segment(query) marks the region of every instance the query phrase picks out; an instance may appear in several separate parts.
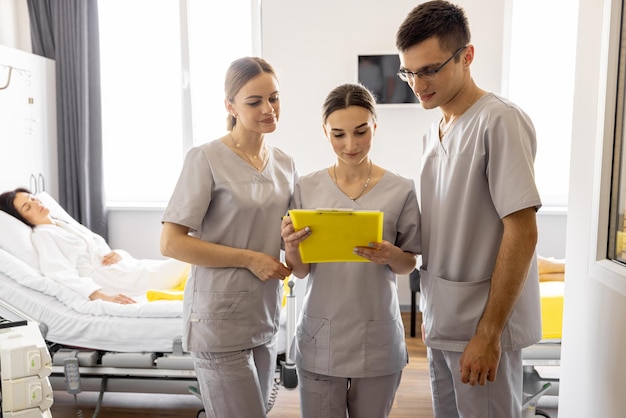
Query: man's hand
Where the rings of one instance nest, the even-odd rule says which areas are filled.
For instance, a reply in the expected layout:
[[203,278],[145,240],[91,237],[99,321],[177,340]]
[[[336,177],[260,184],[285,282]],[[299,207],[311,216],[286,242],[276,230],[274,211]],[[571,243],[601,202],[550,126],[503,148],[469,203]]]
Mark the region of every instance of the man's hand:
[[469,342],[460,358],[460,365],[461,381],[464,383],[484,385],[487,381],[495,381],[501,354],[500,339],[490,339],[480,335],[475,335]]

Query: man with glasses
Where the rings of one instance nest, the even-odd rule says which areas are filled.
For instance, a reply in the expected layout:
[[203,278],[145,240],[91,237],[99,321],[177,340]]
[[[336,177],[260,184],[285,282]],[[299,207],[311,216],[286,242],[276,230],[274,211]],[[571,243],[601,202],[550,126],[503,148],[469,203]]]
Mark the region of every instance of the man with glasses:
[[539,341],[541,337],[539,286],[535,248],[537,240],[536,211],[542,205],[534,180],[534,163],[536,140],[533,124],[524,112],[508,100],[478,88],[470,74],[470,66],[474,58],[474,47],[470,42],[470,30],[464,10],[446,1],[429,1],[412,10],[398,29],[396,43],[400,55],[401,67],[398,76],[410,86],[425,109],[441,108],[442,116],[424,135],[421,179],[422,237],[421,298],[420,307],[423,313],[422,337],[427,345],[435,416],[447,418],[522,417],[522,349]]

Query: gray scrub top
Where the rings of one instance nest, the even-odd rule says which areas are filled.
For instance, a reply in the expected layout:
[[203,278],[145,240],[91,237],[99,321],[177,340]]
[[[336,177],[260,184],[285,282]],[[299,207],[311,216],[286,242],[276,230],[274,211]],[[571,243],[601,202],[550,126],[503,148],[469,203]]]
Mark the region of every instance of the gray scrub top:
[[[281,246],[280,228],[281,218],[287,211],[297,176],[293,159],[277,148],[268,145],[269,159],[263,171],[259,173],[218,139],[191,149],[186,156],[183,168],[162,220],[189,227],[191,235],[206,241],[231,247],[251,249],[279,258]],[[251,348],[268,342],[277,331],[280,312],[281,281],[272,280],[263,282],[245,268],[210,268],[193,266],[186,286],[184,296],[184,318],[183,345],[186,350],[222,352]]]
[[[296,333],[296,362],[299,367],[320,374],[343,377],[370,377],[386,375],[398,372],[407,364],[408,358],[404,338],[404,330],[399,308],[396,276],[387,265],[354,262],[350,263],[321,263],[311,264],[303,305]],[[341,192],[325,169],[300,178],[295,188],[293,207],[306,209],[325,208],[349,208],[355,210],[380,210],[384,212],[383,238],[408,252],[420,253],[420,231],[419,208],[413,181],[388,171],[372,189],[354,202]]]
[[[488,297],[492,273],[503,233],[502,218],[517,211],[531,207],[539,208],[541,203],[534,179],[534,161],[536,150],[536,140],[534,128],[528,116],[512,103],[493,94],[487,94],[480,99],[458,119],[449,133],[440,142],[437,123],[425,134],[421,184],[422,234],[421,301],[427,346],[443,350],[462,351],[474,334]],[[541,334],[539,287],[537,265],[534,256],[524,288],[502,335],[502,350],[517,350],[539,341]]]

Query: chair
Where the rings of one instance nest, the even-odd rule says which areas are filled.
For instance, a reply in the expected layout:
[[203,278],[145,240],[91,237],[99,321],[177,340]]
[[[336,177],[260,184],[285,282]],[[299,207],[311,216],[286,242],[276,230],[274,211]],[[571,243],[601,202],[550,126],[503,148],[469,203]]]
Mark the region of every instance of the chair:
[[411,303],[410,326],[410,336],[415,338],[416,334],[416,324],[417,302],[417,294],[420,290],[420,279],[421,277],[419,269],[414,269],[409,276],[409,281],[411,293]]

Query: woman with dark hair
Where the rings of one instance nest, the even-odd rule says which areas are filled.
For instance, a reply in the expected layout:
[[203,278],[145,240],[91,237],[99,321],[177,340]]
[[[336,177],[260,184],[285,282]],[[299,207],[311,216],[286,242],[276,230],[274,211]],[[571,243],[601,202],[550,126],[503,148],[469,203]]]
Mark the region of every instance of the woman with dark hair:
[[18,193],[26,193],[31,196],[30,190],[23,188],[17,188],[17,189],[5,192],[0,195],[0,210],[1,210],[9,214],[31,227],[31,228],[35,226],[28,221],[28,220],[23,217],[14,205],[14,201]]
[[165,290],[177,287],[184,280],[188,265],[177,260],[162,260],[136,259],[124,250],[112,250],[102,237],[76,222],[69,222],[51,216],[50,209],[26,188],[17,189],[0,194],[0,209],[16,218],[32,228],[31,241],[38,255],[39,267],[43,275],[91,300],[99,299],[120,304],[128,304],[135,303],[134,297],[145,295],[148,290]]
[[359,84],[345,84],[337,87],[328,94],[323,106],[323,130],[338,159],[333,165],[300,178],[296,186],[291,207],[299,209],[330,208],[346,208],[354,210],[379,210],[384,213],[383,241],[370,243],[368,247],[357,247],[352,251],[369,262],[302,263],[298,244],[316,232],[306,228],[295,231],[291,219],[286,216],[281,223],[287,264],[298,278],[309,277],[296,336],[296,361],[301,400],[302,417],[346,418],[346,413],[351,417],[385,417],[389,415],[402,372],[408,360],[397,293],[396,274],[408,274],[414,269],[420,246],[419,210],[414,182],[374,164],[369,155],[377,125],[374,98],[368,89]]
[[275,130],[280,116],[279,87],[275,72],[265,60],[257,57],[246,57],[234,61],[227,71],[225,79],[225,108],[228,113],[227,126],[228,133],[222,137],[191,149],[187,154],[180,177],[164,214],[161,241],[161,253],[192,264],[192,271],[185,290],[184,303],[185,328],[183,337],[184,349],[192,353],[205,410],[209,417],[265,417],[276,367],[277,346],[276,337],[280,312],[280,292],[282,280],[292,272],[280,260],[280,219],[287,211],[297,174],[292,158],[277,148],[266,144],[265,135]]

